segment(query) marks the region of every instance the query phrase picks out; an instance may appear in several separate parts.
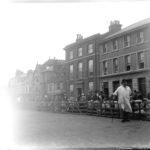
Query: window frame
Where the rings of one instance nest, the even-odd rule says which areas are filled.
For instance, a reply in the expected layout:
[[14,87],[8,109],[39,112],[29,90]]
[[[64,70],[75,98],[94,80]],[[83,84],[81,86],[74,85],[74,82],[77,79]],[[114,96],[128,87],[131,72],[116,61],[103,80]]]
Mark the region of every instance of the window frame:
[[84,48],[80,47],[79,46],[78,50],[77,54],[78,52],[78,57],[84,56],[83,55],[83,49]]
[[[93,59],[89,59],[88,62],[88,74],[90,75],[94,75],[94,60]],[[90,65],[90,62],[92,62],[92,65]],[[92,70],[91,67],[90,66],[92,66]]]
[[[125,58],[125,71],[131,71],[131,55],[126,55]],[[128,62],[129,58],[128,60],[128,56],[130,58],[130,62]],[[129,70],[128,68],[129,66]]]
[[94,52],[94,47],[92,43],[90,44],[88,44],[88,54],[90,54]]
[[[107,43],[105,43],[102,45],[103,53],[103,54],[107,53],[108,49],[108,47]],[[105,48],[105,52],[104,50]]]
[[[119,40],[116,39],[112,40],[112,44],[113,50],[114,51],[118,50],[118,41]],[[114,48],[114,43],[116,43],[116,48]]]
[[[113,61],[113,71],[114,73],[118,73],[119,71],[119,67],[118,58],[114,58]],[[117,60],[117,64],[116,62]]]
[[[89,81],[88,86],[89,91],[93,91],[94,89],[94,82],[93,81]],[[92,89],[91,87],[90,83],[92,83]]]
[[[74,73],[74,65],[73,64],[70,64],[70,66],[69,66],[69,75],[70,75],[70,79],[73,79],[73,73]],[[72,66],[72,69],[71,69],[71,66]],[[73,70],[71,71],[71,70]]]
[[[70,84],[69,89],[70,93],[73,93],[74,89],[74,84]],[[71,87],[72,87],[72,88],[71,89]]]
[[[136,34],[136,43],[143,43],[144,41],[144,32],[142,31],[138,31]],[[142,38],[141,36],[140,32],[141,34],[142,32]],[[139,41],[139,39],[140,39],[140,40]]]
[[70,50],[69,53],[69,59],[73,59],[73,50]]
[[[145,53],[143,52],[139,52],[138,55],[138,69],[144,69],[145,67]],[[143,54],[143,61],[141,58],[141,54]],[[143,67],[140,66],[143,65]]]
[[[125,47],[123,48],[130,47],[130,46],[131,42],[130,44],[131,40],[131,36],[130,35],[126,35],[123,37],[124,46]],[[129,39],[128,40],[128,38],[129,38]],[[127,45],[126,46],[126,44],[127,44]]]
[[[78,62],[78,74],[78,78],[82,78],[83,74],[83,62]],[[79,65],[82,64],[82,67],[80,66]],[[81,70],[81,68],[82,68],[82,69]]]
[[[108,74],[108,60],[103,61],[103,74],[106,75]],[[106,65],[107,64],[107,65]],[[107,67],[106,67],[107,66]]]

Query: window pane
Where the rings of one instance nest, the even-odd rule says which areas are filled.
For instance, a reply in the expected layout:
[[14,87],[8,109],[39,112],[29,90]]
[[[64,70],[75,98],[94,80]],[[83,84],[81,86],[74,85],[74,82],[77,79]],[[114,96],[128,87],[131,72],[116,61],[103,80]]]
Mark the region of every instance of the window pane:
[[124,39],[124,46],[126,47],[130,45],[130,36],[128,35],[129,36],[125,36]]
[[72,83],[70,86],[70,92],[73,92],[74,88],[74,85]]
[[70,73],[73,73],[73,65],[70,65]]
[[89,82],[89,91],[93,91],[94,87],[94,83],[93,82]]
[[78,77],[81,78],[82,78],[83,65],[83,63],[81,61],[78,65]]
[[107,44],[105,44],[107,43],[103,44],[103,53],[106,53],[107,51]]
[[144,36],[143,32],[138,32],[137,35],[137,43],[140,43],[144,41]]
[[89,73],[93,73],[93,60],[89,60]]
[[79,48],[78,51],[78,56],[82,56],[82,48]]
[[118,49],[118,45],[117,40],[113,40],[113,50],[117,50]]
[[144,52],[142,52],[138,54],[138,58],[139,66],[140,70],[142,68],[144,68],[144,61],[145,57],[144,56]]
[[103,63],[103,70],[105,76],[108,72],[108,63],[109,62],[105,61]]
[[131,68],[131,56],[129,55],[125,57],[126,69],[126,71],[129,71]]
[[73,59],[73,51],[70,51],[69,54],[69,58],[72,59]]
[[70,65],[70,77],[72,80],[73,76],[73,65]]
[[118,72],[118,59],[114,59],[113,62],[114,71],[115,73]]
[[88,47],[88,53],[93,53],[93,44],[89,44]]
[[78,68],[79,72],[82,72],[82,68],[83,64],[81,62],[78,64]]

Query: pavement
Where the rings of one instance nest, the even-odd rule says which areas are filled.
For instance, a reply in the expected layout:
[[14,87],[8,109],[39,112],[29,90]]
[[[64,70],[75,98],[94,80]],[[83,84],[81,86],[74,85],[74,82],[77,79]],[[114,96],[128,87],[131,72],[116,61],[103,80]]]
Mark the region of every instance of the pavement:
[[67,114],[45,112],[41,111],[35,111],[19,110],[15,112],[15,116],[14,129],[15,145],[20,146],[36,147],[53,148],[89,148],[96,147],[94,148],[105,147],[150,147],[150,122],[148,121],[131,120],[130,122],[123,123],[118,119],[114,119],[102,117],[93,116],[67,113]]

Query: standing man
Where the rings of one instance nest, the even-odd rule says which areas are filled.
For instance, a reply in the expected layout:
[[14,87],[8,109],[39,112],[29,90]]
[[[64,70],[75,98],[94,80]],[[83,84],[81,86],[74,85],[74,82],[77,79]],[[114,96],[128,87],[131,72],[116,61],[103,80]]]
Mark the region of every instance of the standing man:
[[127,86],[127,81],[124,79],[123,79],[121,84],[116,90],[113,94],[114,95],[118,96],[118,103],[122,113],[122,119],[123,117],[122,122],[130,121],[129,120],[129,113],[133,112],[132,111],[131,105],[130,104],[130,100],[131,90],[129,86]]

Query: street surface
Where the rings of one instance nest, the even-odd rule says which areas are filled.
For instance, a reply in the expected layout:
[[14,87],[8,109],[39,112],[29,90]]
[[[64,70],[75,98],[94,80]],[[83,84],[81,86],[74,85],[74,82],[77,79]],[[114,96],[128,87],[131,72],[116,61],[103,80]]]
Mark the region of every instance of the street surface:
[[105,147],[138,147],[136,146],[150,147],[150,122],[146,121],[141,121],[133,120],[130,122],[125,123],[121,123],[119,119],[114,119],[112,123],[112,118],[108,118],[92,116],[76,114],[71,114],[67,113],[67,114],[54,113],[38,111],[24,111],[19,110],[15,112],[15,142],[18,146],[43,147],[64,148],[68,147],[70,148]]

